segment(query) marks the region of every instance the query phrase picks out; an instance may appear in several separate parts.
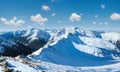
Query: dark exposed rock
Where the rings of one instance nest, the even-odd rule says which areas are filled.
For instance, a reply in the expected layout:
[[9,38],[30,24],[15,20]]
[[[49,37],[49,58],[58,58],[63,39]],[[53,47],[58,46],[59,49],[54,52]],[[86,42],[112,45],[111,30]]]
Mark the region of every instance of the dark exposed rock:
[[0,61],[0,63],[6,60],[6,58],[2,58],[1,56]]
[[5,56],[10,56],[14,57],[22,54],[26,55],[30,54],[34,51],[38,50],[39,48],[44,46],[47,42],[41,39],[40,41],[34,40],[36,41],[31,42],[28,46],[19,42],[15,42],[17,45],[10,47],[3,45],[5,46],[0,45],[4,48],[4,51],[0,52],[0,55]]
[[15,72],[14,69],[11,69],[7,68],[2,71],[6,72]]
[[4,47],[4,52],[0,54],[3,56],[10,56],[14,57],[22,54],[27,55],[33,52],[33,49],[30,48],[19,43],[16,43],[19,45],[12,48],[6,47]]
[[117,40],[116,45],[120,46],[120,40]]

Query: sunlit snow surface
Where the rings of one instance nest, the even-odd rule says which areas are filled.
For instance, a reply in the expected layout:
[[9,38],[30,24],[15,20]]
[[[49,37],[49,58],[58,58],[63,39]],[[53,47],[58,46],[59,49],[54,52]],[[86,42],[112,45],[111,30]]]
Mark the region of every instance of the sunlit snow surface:
[[[14,71],[29,72],[44,72],[42,71],[49,72],[119,72],[120,71],[119,67],[120,69],[120,62],[119,61],[117,62],[118,61],[114,61],[118,63],[108,64],[110,65],[98,66],[84,66],[80,67],[70,66],[60,65],[47,62],[39,61],[26,60],[27,62],[28,63],[24,63],[25,60],[23,59],[9,58],[8,57],[7,61],[9,65],[8,69],[9,68],[10,69],[14,69]],[[0,69],[1,71],[0,72],[2,72],[3,68],[1,66]]]

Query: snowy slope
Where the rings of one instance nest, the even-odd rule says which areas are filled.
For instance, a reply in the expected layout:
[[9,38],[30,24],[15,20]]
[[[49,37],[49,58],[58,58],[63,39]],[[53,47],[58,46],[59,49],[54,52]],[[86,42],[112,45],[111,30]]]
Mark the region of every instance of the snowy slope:
[[[7,57],[5,61],[2,63],[7,62],[7,66],[6,68],[9,69],[13,69],[14,71],[27,72],[45,72],[43,71],[48,72],[118,72],[120,71],[119,67],[120,69],[120,61],[113,60],[115,61],[112,62],[117,62],[112,64],[101,66],[102,65],[98,66],[91,66],[93,67],[89,66],[84,66],[80,67],[68,66],[60,65],[47,62],[39,61],[34,61],[29,59],[19,58],[15,58]],[[0,72],[4,72],[5,68],[1,64],[0,62]]]
[[9,39],[3,38],[5,37],[0,36],[0,45],[3,46],[11,47],[15,45],[17,44],[13,41]]
[[108,41],[112,41],[113,43],[117,43],[115,42],[120,41],[120,32],[105,32],[107,33],[103,33],[101,34],[102,38],[103,39]]
[[16,60],[8,59],[7,61],[9,64],[9,68],[12,68],[16,71],[29,72],[37,72],[41,70],[37,70],[32,67],[31,67],[28,65],[20,62]]
[[117,50],[117,47],[113,44],[105,40],[99,38],[95,38],[85,37],[80,37],[80,38],[84,43],[88,45],[97,47],[102,48],[104,48],[110,50]]
[[102,65],[112,63],[108,61],[114,59],[118,59],[120,54],[119,51],[119,50],[115,45],[110,42],[97,37],[92,31],[87,31],[81,30],[77,28],[66,28],[58,30],[55,32],[51,33],[51,37],[48,42],[43,48],[38,50],[31,55],[31,58],[36,60],[40,60],[48,62],[52,62],[53,63],[65,65],[78,66],[89,66]]

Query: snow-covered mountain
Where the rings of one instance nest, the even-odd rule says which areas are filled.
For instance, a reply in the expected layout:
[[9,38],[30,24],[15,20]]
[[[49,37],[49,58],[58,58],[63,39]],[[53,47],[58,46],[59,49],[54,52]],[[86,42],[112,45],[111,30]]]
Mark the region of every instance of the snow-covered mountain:
[[[54,63],[59,64],[65,65],[80,66],[89,66],[94,65],[107,64],[108,61],[105,60],[109,60],[118,59],[120,56],[119,47],[115,44],[110,41],[105,40],[102,36],[106,32],[100,32],[96,33],[95,31],[81,30],[78,28],[63,28],[58,30],[49,32],[51,36],[47,44],[42,48],[38,50],[31,55],[31,59],[32,58],[36,60],[40,60]],[[101,60],[102,62],[99,61]]]
[[[1,32],[0,35],[0,55],[11,56],[15,56],[23,54],[28,55],[26,54],[30,54],[27,56],[28,60],[27,64],[24,65],[24,63],[18,60],[17,62],[16,59],[12,59],[12,61],[11,62],[8,58],[8,63],[12,64],[15,67],[8,67],[13,69],[22,71],[23,68],[26,68],[30,70],[30,72],[35,71],[35,72],[43,70],[52,71],[50,72],[59,71],[67,71],[65,70],[72,71],[101,71],[102,68],[102,70],[107,71],[111,68],[108,67],[110,67],[116,70],[110,70],[112,71],[120,71],[120,70],[118,70],[120,61],[120,33],[118,32],[114,32],[96,31],[84,30],[75,27],[71,28],[53,29],[48,29],[42,30],[33,28],[33,29],[26,30],[22,30],[7,32]],[[23,72],[27,71],[25,70],[23,70]],[[23,67],[20,67],[22,65]],[[116,66],[114,65],[117,65],[117,68]],[[99,69],[100,66],[101,69]]]
[[33,28],[34,29],[26,30],[20,30],[22,31],[18,30],[19,31],[10,32],[2,33],[1,36],[3,36],[3,37],[11,39],[15,41],[15,42],[19,42],[19,43],[23,44],[32,48],[36,48],[34,49],[38,48],[37,49],[43,46],[48,40],[50,36],[48,33],[42,30]]
[[[8,50],[11,54],[13,52],[15,56],[16,56],[23,53],[23,54],[26,53],[24,54],[29,54],[38,49],[44,46],[47,42],[50,36],[49,33],[48,33],[45,31],[38,29],[32,28],[34,29],[26,30],[20,30],[22,31],[18,30],[19,31],[4,32],[2,33],[1,31],[0,36],[0,43],[1,41],[0,46],[1,48],[0,55],[7,55],[5,54],[9,55]],[[4,54],[2,53],[3,51],[4,53]]]

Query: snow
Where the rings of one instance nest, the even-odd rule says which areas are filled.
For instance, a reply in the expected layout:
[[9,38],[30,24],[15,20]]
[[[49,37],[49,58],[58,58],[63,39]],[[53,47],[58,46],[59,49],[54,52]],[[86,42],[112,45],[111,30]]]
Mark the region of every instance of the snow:
[[11,68],[15,70],[16,71],[29,72],[39,72],[37,70],[33,68],[28,66],[28,65],[20,63],[20,62],[15,60],[9,59],[6,61],[9,63],[10,67],[8,68]]
[[46,32],[46,31],[38,29],[32,28],[33,29],[25,30],[21,30],[15,31],[11,32],[13,31],[9,32],[1,33],[1,37],[2,36],[9,39],[23,38],[26,38],[27,41],[29,41],[29,43],[37,39],[45,39],[43,40],[48,41],[49,37],[50,37],[49,33]]
[[93,55],[100,57],[103,57],[102,52],[99,48],[94,47],[85,45],[79,44],[73,42],[73,44],[75,47],[77,49],[83,52]]
[[39,61],[40,62],[36,61],[33,63],[32,61],[31,64],[34,64],[36,69],[45,70],[43,71],[52,72],[64,72],[69,71],[67,72],[71,71],[69,72],[73,71],[75,72],[76,71],[80,71],[80,70],[76,68],[71,66],[67,66],[59,65],[47,62]]
[[[116,60],[112,61],[115,62],[117,62],[112,64],[101,66],[103,65],[97,66],[85,66],[79,67],[69,66],[54,64],[49,62],[37,61],[29,60],[25,60],[20,58],[19,60],[19,58],[17,59],[11,58],[7,58],[8,66],[8,68],[13,69],[14,69],[14,71],[29,72],[40,72],[44,71],[49,72],[119,72],[120,71],[119,67],[120,69],[120,61]],[[2,70],[4,70],[0,65],[0,72],[2,72]],[[27,61],[27,63],[22,62],[24,61]]]
[[88,67],[81,67],[81,71],[89,71],[102,72],[119,72],[120,71],[119,67],[120,69],[120,62],[118,62],[113,64],[101,66]]
[[[49,32],[51,36],[47,44],[42,48],[34,52],[30,55],[28,56],[34,60],[40,60],[57,64],[72,66],[96,66],[110,64],[109,60],[115,59],[119,59],[119,54],[120,54],[118,49],[114,44],[99,37],[97,39],[97,35],[95,35],[101,32],[99,32],[95,34],[91,31],[81,30],[77,28],[62,28],[64,29],[59,29],[53,32]],[[109,61],[106,61],[107,60]]]
[[83,35],[83,36],[92,37],[96,37],[96,35],[94,34],[95,33],[89,30],[79,30],[79,33]]
[[30,42],[31,42],[35,40],[36,38],[37,40],[37,36],[38,30],[35,29],[31,31],[34,33],[26,39],[29,40],[30,39],[29,43]]
[[9,47],[11,47],[15,45],[16,43],[10,40],[4,40],[6,41],[2,41],[1,44],[2,45]]
[[0,72],[2,72],[3,68],[1,66],[0,68]]
[[9,39],[3,38],[5,37],[0,36],[0,45],[4,46],[11,47],[15,45],[17,44],[13,41]]
[[22,35],[23,37],[27,36],[32,32],[30,30],[26,30],[26,33]]
[[99,38],[95,38],[85,37],[80,36],[79,38],[86,44],[88,45],[97,47],[106,49],[111,50],[117,50],[117,47],[113,44],[105,40]]
[[118,32],[105,32],[107,33],[103,33],[101,34],[102,38],[103,39],[109,41],[113,41],[111,42],[116,43],[119,39],[120,41],[120,33]]
[[[38,50],[27,56],[30,60],[26,61],[29,63],[23,63],[21,59],[18,58],[18,60],[11,59],[7,59],[8,63],[10,64],[10,68],[20,71],[25,72],[39,72],[43,71],[54,72],[60,71],[61,72],[87,72],[113,72],[120,71],[120,54],[118,46],[115,45],[116,41],[120,40],[120,33],[118,32],[101,32],[85,30],[81,30],[78,28],[72,27],[74,28],[66,28],[51,30],[43,31],[45,30],[33,29],[21,31],[18,31],[13,33],[14,34],[13,36],[27,37],[27,40],[34,41],[32,40],[39,39],[43,39],[46,41],[48,41],[46,45]],[[5,44],[5,45],[9,44],[10,45],[15,44],[11,42],[13,41],[8,40],[8,42],[6,41],[1,41],[1,44]],[[2,48],[2,46],[0,46],[1,50]],[[7,35],[11,34],[11,33],[7,34]],[[0,70],[2,69],[0,66]],[[8,43],[10,42],[11,44]]]
[[22,34],[22,37],[27,37],[27,40],[29,40],[29,44],[30,43],[35,40],[42,39],[46,40],[44,41],[48,41],[48,40],[50,36],[48,33],[42,30],[33,28],[29,30],[26,30],[24,34]]
[[[40,60],[48,62],[51,62],[57,64],[73,66],[85,66],[102,65],[112,63],[110,62],[105,60],[108,60],[115,59],[119,56],[119,52],[117,52],[117,47],[113,44],[107,41],[100,38],[96,38],[95,34],[91,31],[82,31],[78,29],[72,28],[68,28],[66,29],[67,28],[58,30],[55,32],[51,34],[51,37],[46,45],[42,48],[34,52],[33,53],[30,57],[35,60]],[[85,34],[85,32],[88,32],[88,34]]]
[[4,47],[0,46],[0,53],[3,53],[4,51]]

